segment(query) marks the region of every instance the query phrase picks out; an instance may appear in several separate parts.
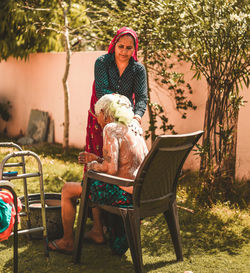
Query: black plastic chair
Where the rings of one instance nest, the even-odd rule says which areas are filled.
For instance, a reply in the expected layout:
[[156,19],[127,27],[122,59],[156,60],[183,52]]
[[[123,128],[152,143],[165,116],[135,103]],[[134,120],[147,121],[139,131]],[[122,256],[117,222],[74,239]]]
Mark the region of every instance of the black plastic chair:
[[[105,174],[92,171],[88,171],[85,176],[81,198],[73,255],[73,261],[76,263],[80,262],[81,253],[86,221],[88,212],[88,205],[95,206],[115,214],[122,216],[124,222],[125,230],[134,266],[135,272],[143,272],[142,252],[140,234],[140,219],[146,217],[163,213],[166,219],[170,232],[176,255],[178,261],[183,261],[179,222],[176,201],[176,189],[179,176],[184,163],[188,155],[203,133],[201,130],[193,133],[180,135],[163,135],[158,137],[153,144],[151,149],[141,165],[135,180],[125,179]],[[108,183],[123,186],[134,186],[133,195],[133,208],[121,208],[90,203],[88,199],[89,183],[91,179],[96,179]]]

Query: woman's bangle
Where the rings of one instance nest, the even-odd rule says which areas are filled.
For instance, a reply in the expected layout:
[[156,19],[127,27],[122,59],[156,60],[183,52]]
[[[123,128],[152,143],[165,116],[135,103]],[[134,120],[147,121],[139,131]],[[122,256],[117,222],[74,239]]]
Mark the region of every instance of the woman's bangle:
[[99,163],[95,160],[93,161],[92,161],[88,163],[87,164],[87,168],[88,170],[93,169],[94,165]]

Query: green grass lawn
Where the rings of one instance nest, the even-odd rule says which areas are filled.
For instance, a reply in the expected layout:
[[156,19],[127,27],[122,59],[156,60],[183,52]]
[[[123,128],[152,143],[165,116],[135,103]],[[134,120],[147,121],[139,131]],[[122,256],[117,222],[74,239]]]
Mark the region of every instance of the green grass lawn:
[[[143,256],[145,272],[158,272],[181,273],[188,271],[195,273],[235,273],[250,273],[250,259],[249,228],[250,218],[247,210],[233,208],[226,204],[218,204],[210,208],[201,208],[192,194],[197,182],[196,176],[188,175],[182,179],[178,189],[178,195],[177,202],[179,206],[191,209],[194,213],[179,208],[179,215],[183,248],[184,261],[177,263],[171,239],[164,218],[160,215],[154,218],[145,218],[141,223]],[[129,250],[123,257],[113,256],[108,246],[85,245],[82,253],[81,264],[73,264],[71,256],[50,252],[50,258],[45,258],[43,251],[43,242],[39,240],[29,240],[23,235],[19,235],[19,272],[35,272],[84,272],[88,273],[115,272],[123,273],[134,272]],[[73,149],[65,156],[60,145],[39,144],[37,145],[22,147],[33,151],[39,155],[43,166],[45,192],[60,192],[63,185],[66,181],[80,181],[82,177],[82,166],[77,164],[77,157],[79,150]],[[12,272],[13,254],[13,246],[12,237],[8,241],[0,242],[0,273]],[[39,183],[33,178],[28,180],[28,187],[29,193],[39,192]],[[27,171],[34,171],[37,167],[35,160],[31,159],[27,163]],[[22,181],[17,180],[14,185],[19,196],[23,194]],[[0,160],[12,150],[0,147]],[[92,221],[88,220],[89,228]]]

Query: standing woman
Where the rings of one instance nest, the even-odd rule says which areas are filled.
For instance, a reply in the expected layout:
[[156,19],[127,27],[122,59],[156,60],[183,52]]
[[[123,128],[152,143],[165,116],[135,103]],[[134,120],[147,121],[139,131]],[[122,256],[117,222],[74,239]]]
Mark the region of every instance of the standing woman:
[[86,140],[86,151],[102,157],[102,150],[103,142],[102,129],[99,125],[95,116],[94,106],[98,99],[100,99],[103,95],[108,94],[117,93],[126,96],[134,106],[134,122],[139,122],[141,125],[141,118],[145,112],[148,98],[147,93],[147,80],[145,67],[140,63],[139,63],[137,58],[138,46],[138,39],[135,31],[124,26],[123,28],[119,29],[110,44],[108,49],[108,53],[97,58],[95,65],[95,79],[93,84],[91,102],[88,117]]

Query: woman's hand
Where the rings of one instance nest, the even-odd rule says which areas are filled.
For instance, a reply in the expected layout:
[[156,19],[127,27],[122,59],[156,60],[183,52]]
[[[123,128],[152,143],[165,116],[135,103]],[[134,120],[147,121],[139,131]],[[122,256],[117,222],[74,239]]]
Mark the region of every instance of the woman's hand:
[[133,119],[137,120],[140,125],[141,125],[141,117],[140,116],[136,114],[137,115],[134,115]]
[[143,135],[143,131],[140,124],[137,119],[133,118],[133,119],[128,125],[129,128],[133,131],[135,135],[139,135],[141,136]]
[[86,164],[92,161],[98,161],[99,159],[100,158],[96,155],[92,153],[86,152],[82,152],[80,153],[79,154],[78,159],[78,163],[81,164]]

